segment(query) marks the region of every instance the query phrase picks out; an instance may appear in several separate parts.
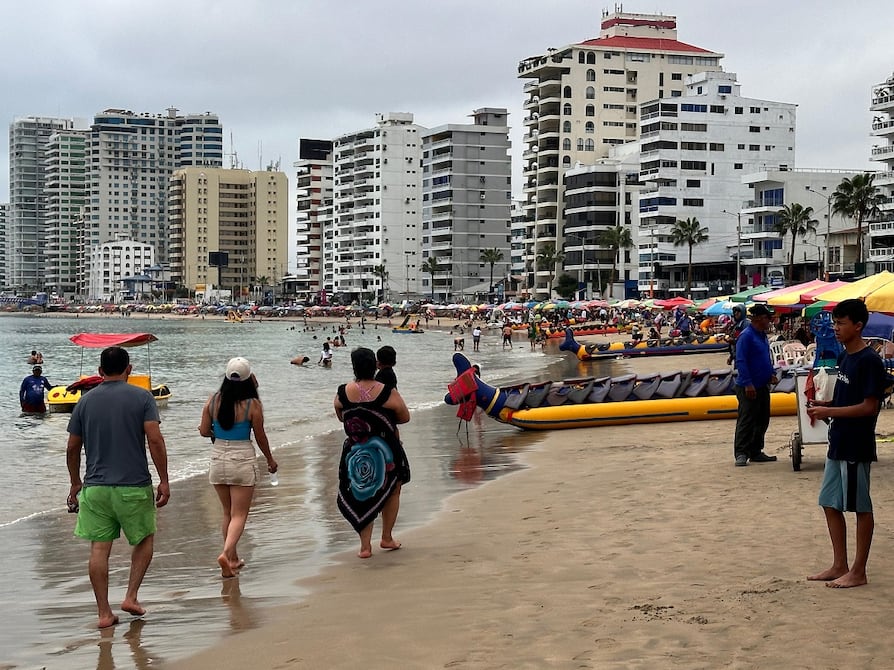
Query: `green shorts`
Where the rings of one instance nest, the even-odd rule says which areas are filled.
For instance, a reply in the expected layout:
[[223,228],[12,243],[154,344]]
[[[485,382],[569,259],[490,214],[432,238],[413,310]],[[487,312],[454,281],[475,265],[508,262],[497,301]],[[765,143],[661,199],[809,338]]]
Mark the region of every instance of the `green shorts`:
[[156,511],[153,487],[149,485],[140,487],[126,486],[84,486],[79,495],[79,510],[74,534],[78,537],[95,542],[110,542],[119,538],[122,529],[130,545],[134,546],[156,532]]

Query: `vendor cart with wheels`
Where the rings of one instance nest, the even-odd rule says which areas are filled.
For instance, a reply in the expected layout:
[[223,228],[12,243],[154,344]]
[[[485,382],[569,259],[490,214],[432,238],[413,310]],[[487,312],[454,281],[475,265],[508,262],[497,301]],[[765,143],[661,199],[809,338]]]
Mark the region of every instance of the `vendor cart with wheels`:
[[[828,442],[828,424],[823,421],[812,421],[807,413],[808,401],[807,388],[812,369],[801,369],[796,372],[796,387],[798,426],[799,430],[792,433],[790,441],[790,452],[793,470],[800,471],[802,460],[803,447],[808,444],[826,446]],[[825,368],[825,371],[831,374],[837,374],[837,368]]]

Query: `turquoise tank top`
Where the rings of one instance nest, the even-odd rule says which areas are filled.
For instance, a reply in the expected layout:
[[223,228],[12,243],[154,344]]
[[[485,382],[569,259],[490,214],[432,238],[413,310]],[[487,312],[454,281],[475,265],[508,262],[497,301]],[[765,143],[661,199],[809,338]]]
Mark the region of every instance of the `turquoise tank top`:
[[245,415],[243,421],[235,422],[231,429],[227,430],[222,428],[215,416],[215,411],[218,399],[219,399],[216,393],[215,398],[212,404],[212,426],[215,439],[235,441],[245,441],[250,439],[251,429],[251,423],[249,419],[250,409],[252,399],[248,399],[246,406]]

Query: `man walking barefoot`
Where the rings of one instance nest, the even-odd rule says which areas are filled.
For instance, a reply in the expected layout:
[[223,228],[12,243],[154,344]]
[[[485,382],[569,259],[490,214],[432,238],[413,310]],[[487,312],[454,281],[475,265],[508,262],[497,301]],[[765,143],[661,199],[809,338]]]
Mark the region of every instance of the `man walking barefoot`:
[[[130,576],[121,609],[135,616],[142,616],[145,612],[138,599],[138,591],[152,559],[156,526],[156,507],[163,507],[170,498],[166,449],[155,400],[149,392],[126,382],[131,370],[128,352],[120,347],[109,347],[101,353],[99,373],[105,380],[82,397],[76,405],[68,425],[67,462],[71,484],[68,500],[69,510],[79,512],[74,535],[91,541],[88,571],[98,609],[98,628],[105,628],[119,623],[108,601],[109,557],[113,542],[123,531],[132,549]],[[160,479],[154,496],[146,452],[147,445]],[[86,453],[86,471],[83,484],[80,475],[81,447]]]
[[[807,578],[811,581],[825,581],[827,587],[848,588],[867,584],[866,568],[874,529],[874,516],[869,491],[871,462],[877,460],[875,428],[884,393],[885,377],[884,365],[878,355],[867,346],[862,337],[862,331],[868,319],[868,309],[860,299],[848,299],[839,303],[832,311],[835,336],[846,349],[838,358],[838,374],[831,405],[808,405],[807,413],[814,420],[831,420],[828,449],[819,501],[823,508],[833,549],[833,562],[830,568]],[[848,568],[846,512],[856,512],[856,550],[853,564]]]

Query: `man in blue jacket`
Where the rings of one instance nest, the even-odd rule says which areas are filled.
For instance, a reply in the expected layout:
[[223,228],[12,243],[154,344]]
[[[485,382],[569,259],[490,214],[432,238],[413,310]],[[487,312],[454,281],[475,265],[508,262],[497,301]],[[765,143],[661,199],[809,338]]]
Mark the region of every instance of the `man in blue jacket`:
[[764,438],[770,421],[770,387],[777,382],[771,360],[767,332],[770,326],[772,312],[764,305],[756,304],[749,311],[751,321],[748,327],[743,330],[736,343],[735,356],[737,373],[736,384],[736,394],[738,401],[738,414],[735,435],[734,449],[736,466],[746,466],[749,460],[753,462],[767,462],[776,461],[778,457],[764,454]]

